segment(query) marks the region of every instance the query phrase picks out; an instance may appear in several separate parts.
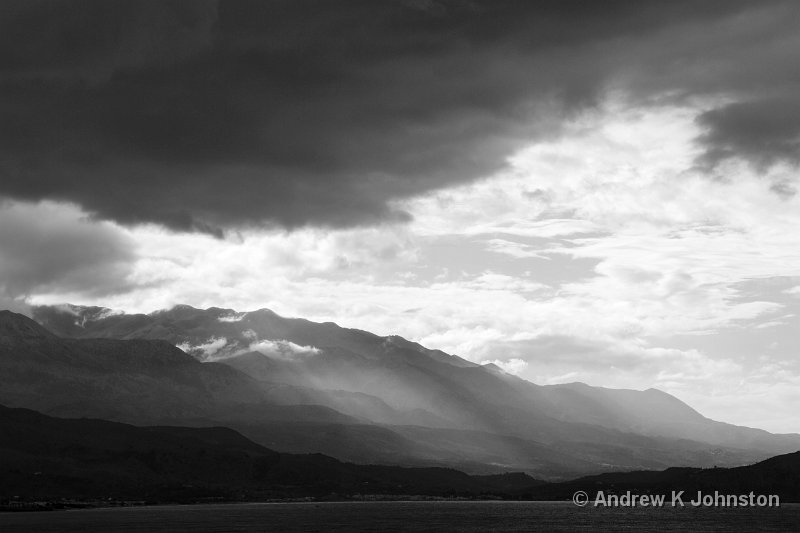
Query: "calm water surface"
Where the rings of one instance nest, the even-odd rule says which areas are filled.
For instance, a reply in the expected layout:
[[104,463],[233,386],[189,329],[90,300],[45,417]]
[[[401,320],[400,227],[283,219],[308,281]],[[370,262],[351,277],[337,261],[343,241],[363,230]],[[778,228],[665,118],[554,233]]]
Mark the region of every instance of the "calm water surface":
[[779,508],[591,508],[579,508],[568,502],[338,502],[334,503],[294,503],[164,506],[76,510],[32,513],[0,513],[0,532],[86,532],[144,532],[159,531],[200,533],[213,532],[294,532],[379,531],[383,533],[410,531],[435,532],[518,532],[541,531],[547,532],[600,531],[739,531],[746,532],[775,531],[800,532],[800,504],[784,504]]

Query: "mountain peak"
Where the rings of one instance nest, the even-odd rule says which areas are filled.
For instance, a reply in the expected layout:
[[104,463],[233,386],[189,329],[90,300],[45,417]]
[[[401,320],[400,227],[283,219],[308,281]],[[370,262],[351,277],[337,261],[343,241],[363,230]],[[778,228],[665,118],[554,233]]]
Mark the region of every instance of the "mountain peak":
[[11,339],[32,339],[36,338],[43,339],[51,339],[56,337],[52,333],[27,316],[7,310],[0,310],[0,340]]
[[150,313],[150,316],[167,315],[176,315],[203,313],[205,310],[196,308],[190,305],[186,304],[177,304],[171,307],[157,310]]

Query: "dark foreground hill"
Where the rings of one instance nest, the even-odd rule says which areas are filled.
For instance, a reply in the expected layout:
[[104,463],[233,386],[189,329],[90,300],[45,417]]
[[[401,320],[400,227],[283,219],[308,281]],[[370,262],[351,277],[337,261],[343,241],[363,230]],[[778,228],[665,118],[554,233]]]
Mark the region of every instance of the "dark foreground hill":
[[49,417],[28,409],[11,409],[0,405],[0,501],[17,497],[24,500],[89,499],[145,500],[150,502],[193,501],[205,498],[223,498],[237,500],[361,494],[452,496],[475,497],[507,494],[541,483],[526,475],[471,476],[455,470],[443,468],[408,468],[344,463],[327,456],[281,454],[265,448],[226,428],[141,427],[95,419],[65,419]]
[[575,492],[581,490],[589,495],[591,504],[600,490],[607,495],[640,494],[663,494],[669,497],[674,493],[685,492],[682,498],[688,506],[691,499],[695,499],[698,492],[711,496],[716,491],[723,495],[748,495],[752,492],[756,495],[777,495],[781,502],[800,502],[800,451],[770,458],[755,464],[741,467],[701,469],[693,468],[671,468],[661,471],[642,471],[609,473],[581,478],[571,481],[539,486],[517,493],[521,497],[527,499],[550,500],[571,499]]
[[747,467],[706,469],[672,468],[666,470],[603,474],[550,485],[520,473],[476,477],[448,468],[409,468],[345,463],[320,454],[303,455],[278,453],[257,444],[228,428],[140,427],[94,419],[65,419],[49,417],[27,409],[11,409],[0,405],[0,501],[17,500],[138,500],[152,503],[206,501],[213,499],[244,501],[303,497],[330,498],[419,496],[555,500],[570,499],[575,491],[584,490],[593,498],[597,491],[609,494],[668,494],[672,491],[685,491],[687,504],[698,490],[705,493],[778,495],[782,502],[800,501],[800,452],[779,456]]

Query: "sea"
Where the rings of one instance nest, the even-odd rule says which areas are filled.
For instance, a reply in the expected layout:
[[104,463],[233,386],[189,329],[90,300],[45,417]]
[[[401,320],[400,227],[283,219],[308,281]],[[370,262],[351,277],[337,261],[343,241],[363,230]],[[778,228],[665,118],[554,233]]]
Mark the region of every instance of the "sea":
[[0,513],[0,533],[29,532],[78,532],[82,533],[185,532],[189,533],[226,532],[418,532],[579,532],[583,531],[658,532],[800,532],[800,504],[783,504],[778,508],[739,507],[734,508],[696,507],[627,508],[577,507],[570,502],[440,501],[380,502],[329,502],[174,505],[104,508],[40,512]]

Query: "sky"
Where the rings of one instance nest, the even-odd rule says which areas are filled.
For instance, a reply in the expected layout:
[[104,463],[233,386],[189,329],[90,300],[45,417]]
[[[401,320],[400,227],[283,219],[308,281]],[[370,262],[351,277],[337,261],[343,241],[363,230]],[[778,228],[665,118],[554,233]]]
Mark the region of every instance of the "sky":
[[26,312],[34,305],[69,302],[143,313],[182,304],[277,312],[410,339],[545,384],[580,381],[599,386],[666,390],[713,419],[780,432],[800,432],[800,245],[800,199],[797,195],[800,127],[800,4],[789,1],[557,2],[397,0],[388,1],[81,1],[4,1],[0,7],[0,307]]

